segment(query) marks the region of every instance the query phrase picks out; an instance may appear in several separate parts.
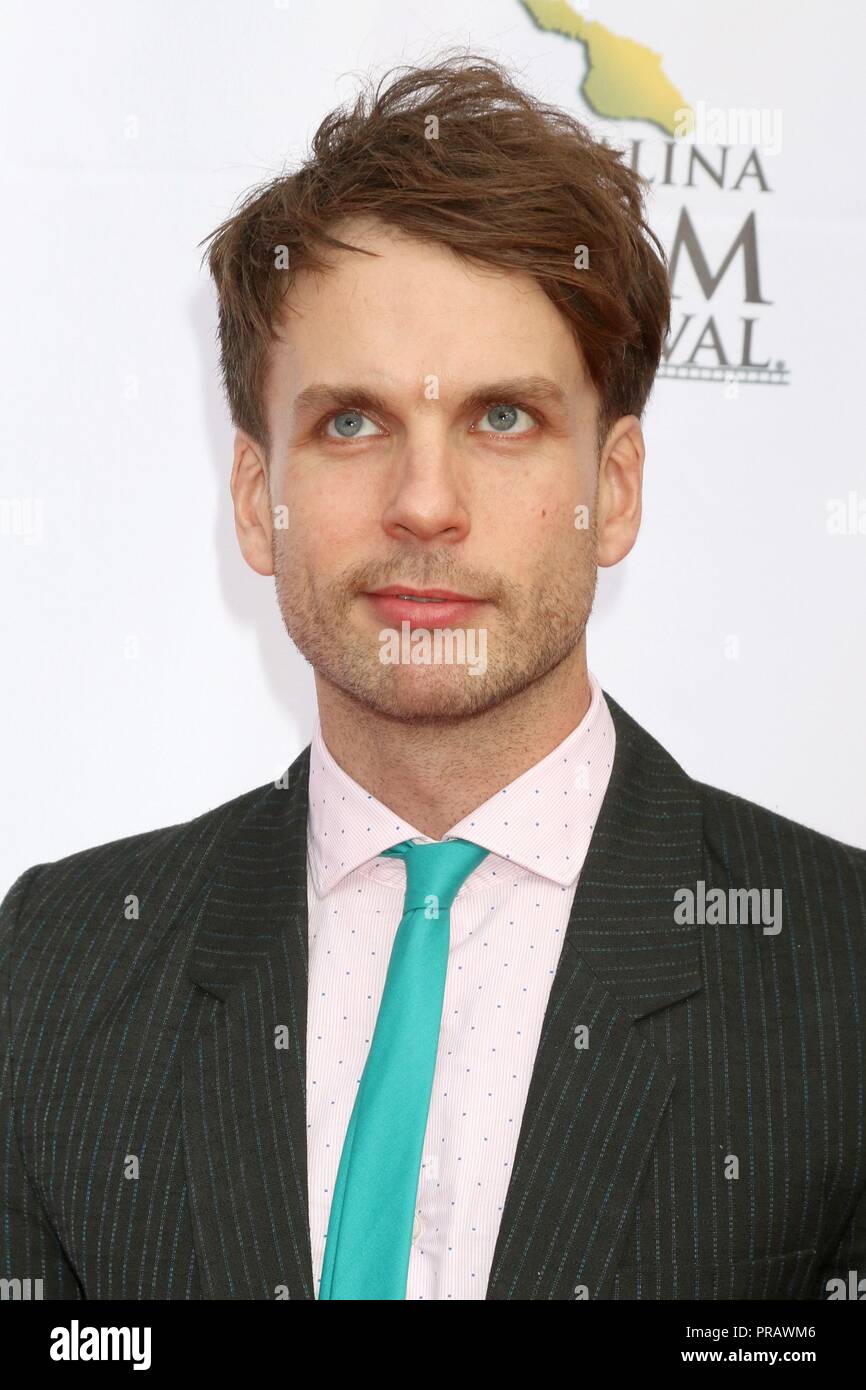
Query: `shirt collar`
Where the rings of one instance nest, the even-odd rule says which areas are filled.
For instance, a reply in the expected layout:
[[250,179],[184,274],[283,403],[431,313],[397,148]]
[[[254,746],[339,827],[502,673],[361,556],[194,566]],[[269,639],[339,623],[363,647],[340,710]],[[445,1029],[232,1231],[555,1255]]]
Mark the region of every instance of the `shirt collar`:
[[[609,778],[615,750],[615,728],[599,684],[590,671],[591,703],[582,721],[549,754],[452,827],[443,838],[460,837],[482,845],[496,858],[567,886],[575,881],[582,867]],[[394,844],[413,837],[427,842],[431,838],[401,819],[348,775],[336,762],[325,745],[318,719],[311,743],[309,785],[308,855],[314,884],[319,896],[324,896],[346,875],[377,857]],[[479,867],[495,872],[492,860]]]

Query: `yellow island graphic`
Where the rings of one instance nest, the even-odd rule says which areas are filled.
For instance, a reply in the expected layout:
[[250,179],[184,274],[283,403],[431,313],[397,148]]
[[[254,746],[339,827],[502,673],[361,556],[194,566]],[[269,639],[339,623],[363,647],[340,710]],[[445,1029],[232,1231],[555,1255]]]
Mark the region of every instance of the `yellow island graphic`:
[[560,34],[583,44],[586,48],[588,69],[580,90],[589,107],[600,116],[621,119],[642,119],[655,124],[671,135],[688,133],[692,113],[683,96],[662,71],[661,55],[634,40],[615,34],[600,23],[583,18],[566,0],[521,0],[524,6],[540,29]]

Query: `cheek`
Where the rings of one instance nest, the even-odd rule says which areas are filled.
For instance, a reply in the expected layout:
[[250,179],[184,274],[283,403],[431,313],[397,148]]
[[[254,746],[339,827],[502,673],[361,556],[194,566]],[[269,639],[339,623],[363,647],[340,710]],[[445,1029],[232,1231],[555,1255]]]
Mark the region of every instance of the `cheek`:
[[552,491],[540,499],[534,499],[532,506],[527,506],[505,529],[509,554],[516,569],[531,572],[554,556],[567,560],[575,550],[575,499],[571,496],[555,495]]
[[364,486],[360,477],[335,477],[326,480],[322,472],[309,472],[303,475],[286,478],[286,495],[291,522],[290,533],[293,543],[306,558],[309,567],[321,573],[337,573],[360,556],[368,552],[378,519],[372,507],[371,489]]

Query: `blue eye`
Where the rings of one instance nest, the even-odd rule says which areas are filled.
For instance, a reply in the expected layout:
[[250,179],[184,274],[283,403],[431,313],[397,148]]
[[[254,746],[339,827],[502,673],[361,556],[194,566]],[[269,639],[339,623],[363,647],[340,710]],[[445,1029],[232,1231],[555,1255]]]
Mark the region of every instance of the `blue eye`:
[[373,426],[373,432],[379,432],[372,421],[359,410],[348,410],[339,413],[329,419],[326,434],[330,434],[330,426],[334,426],[338,437],[349,439],[363,436],[370,432],[363,430],[364,421]]
[[[535,422],[529,414],[520,407],[508,404],[498,404],[489,408],[482,420],[479,428],[482,432],[519,434],[525,432],[527,428],[531,429]],[[514,428],[520,416],[529,424]],[[484,428],[485,422],[489,425],[489,429]]]

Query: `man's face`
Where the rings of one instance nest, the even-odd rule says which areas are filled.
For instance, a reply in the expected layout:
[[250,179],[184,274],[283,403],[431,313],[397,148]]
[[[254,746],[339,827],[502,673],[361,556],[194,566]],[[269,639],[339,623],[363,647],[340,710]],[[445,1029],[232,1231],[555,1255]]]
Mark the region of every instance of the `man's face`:
[[[266,401],[272,444],[269,464],[273,562],[278,598],[287,631],[319,677],[381,714],[409,722],[458,720],[505,702],[575,655],[593,602],[597,564],[595,520],[597,398],[568,325],[535,281],[523,274],[467,265],[446,248],[416,241],[375,223],[346,223],[336,234],[379,255],[339,252],[327,274],[299,273],[269,366]],[[475,601],[442,603],[372,595],[391,585],[405,593],[441,589]],[[459,634],[454,646],[433,657],[436,628]],[[419,627],[431,635],[427,658],[418,659]]]

